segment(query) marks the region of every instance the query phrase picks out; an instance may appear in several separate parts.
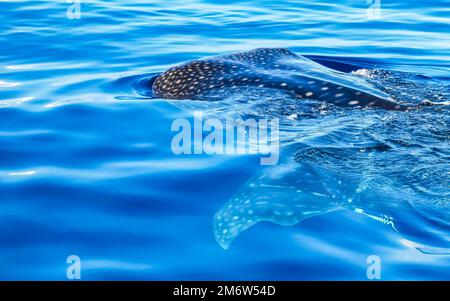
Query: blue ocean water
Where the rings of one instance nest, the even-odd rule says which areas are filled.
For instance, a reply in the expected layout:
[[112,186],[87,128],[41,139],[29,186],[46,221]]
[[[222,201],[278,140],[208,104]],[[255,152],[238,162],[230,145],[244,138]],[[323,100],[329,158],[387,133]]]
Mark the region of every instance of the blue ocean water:
[[[380,1],[380,10],[364,0],[306,1],[300,0],[82,1],[80,19],[69,19],[67,1],[0,1],[0,280],[66,280],[67,256],[80,256],[82,280],[148,279],[153,280],[367,280],[368,256],[377,255],[381,261],[381,280],[450,280],[450,146],[450,112],[447,106],[431,106],[408,112],[351,109],[287,103],[285,99],[268,102],[225,102],[217,106],[201,103],[201,110],[215,116],[245,116],[280,117],[283,142],[280,163],[271,167],[260,166],[258,155],[173,155],[171,123],[177,118],[192,119],[192,108],[200,105],[192,101],[169,101],[144,97],[137,81],[186,60],[261,47],[283,47],[333,68],[348,72],[409,101],[449,101],[450,93],[450,1]],[[252,210],[260,211],[262,198],[265,206],[252,225],[228,241],[222,234],[235,230],[236,224],[220,224],[220,215],[249,219]],[[241,196],[250,201],[242,207]]]

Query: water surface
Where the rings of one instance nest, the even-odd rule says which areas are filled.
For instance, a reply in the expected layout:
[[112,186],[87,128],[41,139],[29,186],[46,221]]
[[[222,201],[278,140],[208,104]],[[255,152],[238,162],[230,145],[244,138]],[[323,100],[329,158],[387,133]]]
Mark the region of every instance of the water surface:
[[[82,259],[82,280],[121,279],[218,279],[312,279],[366,279],[367,256],[378,255],[382,262],[382,279],[450,279],[449,205],[450,189],[449,108],[440,106],[405,112],[338,108],[315,102],[296,102],[280,94],[254,99],[246,92],[216,105],[188,101],[175,102],[144,97],[135,82],[181,62],[207,56],[262,47],[283,47],[328,66],[354,75],[400,98],[414,103],[426,99],[448,102],[450,90],[450,1],[381,1],[381,19],[368,18],[366,1],[216,1],[81,1],[81,19],[67,19],[65,1],[0,1],[2,21],[0,25],[0,192],[0,279],[66,279],[66,257],[75,253]],[[194,109],[219,118],[252,116],[280,118],[283,142],[280,165],[262,168],[256,155],[175,156],[171,150],[171,122],[178,117],[192,119]],[[219,226],[218,217],[232,218]],[[238,227],[248,220],[252,220],[251,227]],[[238,233],[228,240],[227,231]]]

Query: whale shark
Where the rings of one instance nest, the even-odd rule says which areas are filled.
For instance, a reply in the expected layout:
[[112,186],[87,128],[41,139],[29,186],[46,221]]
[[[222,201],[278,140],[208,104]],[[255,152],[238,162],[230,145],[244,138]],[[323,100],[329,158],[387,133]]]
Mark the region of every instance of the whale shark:
[[[361,214],[384,224],[400,234],[404,242],[427,254],[450,254],[448,243],[449,216],[448,203],[448,149],[448,107],[450,95],[446,82],[413,74],[377,69],[359,69],[351,73],[336,70],[282,48],[261,48],[249,51],[209,57],[183,63],[161,73],[138,77],[136,92],[143,95],[175,101],[175,105],[188,110],[198,109],[215,116],[219,112],[221,117],[247,116],[282,117],[280,161],[277,165],[262,168],[243,184],[240,189],[217,210],[213,218],[213,230],[216,241],[226,250],[245,230],[268,222],[284,226],[294,226],[306,219],[325,214],[333,214],[339,211]],[[430,164],[430,157],[442,156],[443,164]],[[418,229],[415,223],[419,218],[426,229]],[[349,114],[346,108],[362,108]],[[380,108],[384,110],[362,110],[367,107]],[[396,111],[408,111],[401,114]]]
[[236,90],[243,87],[250,87],[283,91],[299,99],[310,99],[328,102],[343,107],[373,107],[391,110],[408,110],[413,108],[412,106],[395,100],[388,94],[372,86],[369,82],[350,74],[331,69],[284,48],[259,48],[254,50],[210,57],[187,62],[171,68],[157,76],[155,80],[150,82],[152,91],[155,97],[166,99],[217,100],[226,92]]

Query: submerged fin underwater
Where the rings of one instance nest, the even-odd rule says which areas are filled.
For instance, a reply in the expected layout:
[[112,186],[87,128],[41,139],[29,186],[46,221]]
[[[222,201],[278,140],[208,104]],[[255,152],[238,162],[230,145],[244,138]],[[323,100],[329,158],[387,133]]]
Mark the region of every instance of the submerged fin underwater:
[[211,284],[197,283],[198,289],[185,286],[183,281],[274,281],[263,290],[277,295],[277,281],[406,280],[450,280],[450,47],[448,1],[296,1],[291,0],[233,1],[203,0],[189,1],[80,1],[68,3],[45,1],[2,1],[0,65],[0,224],[0,280],[129,280],[174,281],[169,294],[211,297]]

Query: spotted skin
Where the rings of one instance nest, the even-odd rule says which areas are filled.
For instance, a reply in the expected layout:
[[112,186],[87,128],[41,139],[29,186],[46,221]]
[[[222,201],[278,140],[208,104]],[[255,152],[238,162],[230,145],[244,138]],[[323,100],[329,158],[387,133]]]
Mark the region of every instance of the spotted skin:
[[158,77],[154,82],[152,87],[153,95],[159,98],[170,99],[210,100],[222,92],[245,87],[256,87],[281,90],[291,93],[296,97],[304,99],[313,99],[333,103],[339,106],[350,107],[376,107],[393,110],[407,110],[411,107],[397,103],[386,94],[374,88],[367,82],[357,77],[330,69],[305,58],[283,48],[261,48],[250,51],[212,57],[191,61],[169,69]]

